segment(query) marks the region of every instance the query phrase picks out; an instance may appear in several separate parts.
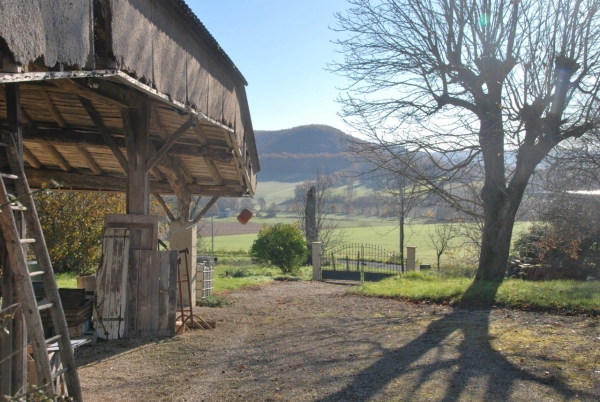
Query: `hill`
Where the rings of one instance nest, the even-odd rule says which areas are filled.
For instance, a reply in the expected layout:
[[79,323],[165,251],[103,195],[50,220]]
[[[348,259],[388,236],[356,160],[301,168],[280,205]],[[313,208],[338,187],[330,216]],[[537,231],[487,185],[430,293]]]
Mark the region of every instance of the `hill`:
[[259,181],[294,182],[299,182],[314,176],[316,170],[326,173],[331,174],[345,170],[349,170],[353,168],[352,156],[347,151],[346,141],[353,138],[339,130],[325,125],[307,125],[284,130],[270,131],[255,131],[256,142],[261,163],[261,170],[258,174]]

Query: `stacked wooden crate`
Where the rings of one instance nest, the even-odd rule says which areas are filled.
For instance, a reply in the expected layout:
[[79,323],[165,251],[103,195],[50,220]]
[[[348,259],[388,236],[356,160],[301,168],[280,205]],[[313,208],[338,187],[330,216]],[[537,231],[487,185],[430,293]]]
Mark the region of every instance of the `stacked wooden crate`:
[[[92,315],[93,298],[86,295],[85,289],[60,289],[59,291],[63,307],[69,330],[70,337],[79,337],[90,328]],[[53,332],[52,322],[49,313],[46,309],[41,315],[44,328],[49,332]]]

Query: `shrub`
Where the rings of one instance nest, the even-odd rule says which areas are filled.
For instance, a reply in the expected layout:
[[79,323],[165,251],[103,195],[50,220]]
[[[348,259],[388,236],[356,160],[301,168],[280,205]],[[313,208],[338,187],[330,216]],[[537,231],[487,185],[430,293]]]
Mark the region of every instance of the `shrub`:
[[296,273],[304,261],[308,253],[306,242],[300,229],[295,225],[279,223],[268,228],[265,224],[260,231],[250,250],[250,254],[254,262],[264,264],[276,266],[285,274],[292,273]]

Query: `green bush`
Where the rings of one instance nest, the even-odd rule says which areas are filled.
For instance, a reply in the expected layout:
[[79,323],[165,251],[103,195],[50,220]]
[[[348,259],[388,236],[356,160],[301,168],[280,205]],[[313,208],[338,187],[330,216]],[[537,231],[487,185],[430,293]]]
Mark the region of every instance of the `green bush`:
[[250,254],[254,262],[264,264],[276,266],[285,274],[296,273],[305,260],[308,253],[306,242],[300,229],[295,225],[279,223],[268,228],[265,224],[260,231],[250,250]]

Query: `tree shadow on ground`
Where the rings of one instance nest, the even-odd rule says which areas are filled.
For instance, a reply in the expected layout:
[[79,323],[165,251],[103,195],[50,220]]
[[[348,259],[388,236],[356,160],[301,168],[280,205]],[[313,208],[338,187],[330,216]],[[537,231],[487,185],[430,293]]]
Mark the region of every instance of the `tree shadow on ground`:
[[[501,401],[514,399],[515,386],[525,383],[537,388],[538,400],[553,399],[557,396],[562,399],[594,400],[597,396],[574,390],[555,378],[533,374],[513,364],[500,353],[494,350],[491,344],[492,338],[489,334],[493,297],[502,282],[498,282],[495,288],[477,307],[479,314],[469,314],[470,309],[458,308],[451,313],[429,324],[425,332],[400,348],[382,351],[382,356],[378,361],[357,373],[348,385],[336,392],[325,396],[319,401],[360,400],[376,399],[385,393],[384,389],[394,381],[415,381],[402,389],[407,393],[403,395],[395,395],[403,400],[418,400],[427,382],[440,375],[447,375],[446,390],[436,390],[435,400],[448,401],[468,399],[473,386],[479,387],[477,395],[481,395],[481,400],[496,400]],[[423,359],[426,354],[436,354],[436,349],[444,347],[448,338],[457,331],[462,332],[462,339],[456,348],[458,352],[453,358],[441,358]],[[465,299],[473,300],[473,293],[481,294],[481,288],[473,284],[465,294]],[[404,377],[412,376],[413,380],[408,380]]]

